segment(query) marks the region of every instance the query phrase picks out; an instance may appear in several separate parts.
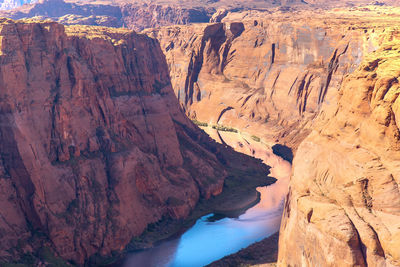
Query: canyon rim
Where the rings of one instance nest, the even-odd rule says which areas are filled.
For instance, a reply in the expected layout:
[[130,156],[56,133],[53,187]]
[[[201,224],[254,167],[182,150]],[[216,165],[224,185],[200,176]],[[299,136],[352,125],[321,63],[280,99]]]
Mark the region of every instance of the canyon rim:
[[399,1],[325,0],[247,1],[134,1],[124,0],[84,1],[43,0],[35,2],[2,1],[0,8],[0,96],[0,266],[118,266],[131,251],[149,251],[165,241],[178,238],[206,215],[214,214],[209,224],[221,222],[227,217],[236,220],[264,197],[255,188],[262,186],[281,190],[274,199],[283,215],[278,235],[264,236],[253,245],[212,264],[220,266],[400,266],[400,46],[400,5]]

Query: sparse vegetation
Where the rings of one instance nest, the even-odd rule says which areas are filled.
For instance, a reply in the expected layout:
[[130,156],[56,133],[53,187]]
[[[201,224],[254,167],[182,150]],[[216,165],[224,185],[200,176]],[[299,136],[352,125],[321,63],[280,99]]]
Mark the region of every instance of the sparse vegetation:
[[254,135],[251,136],[251,137],[254,141],[259,142],[262,140],[258,137]]
[[50,248],[46,247],[44,247],[39,250],[39,258],[43,261],[50,264],[49,265],[49,266],[60,267],[66,267],[71,266],[71,265],[67,263],[67,262],[60,258],[55,256],[52,252]]
[[191,121],[198,126],[204,127],[208,127],[208,123],[204,122],[201,122],[195,119]]
[[222,131],[231,132],[238,133],[238,130],[234,128],[221,125],[213,125],[212,128],[218,130],[218,131]]

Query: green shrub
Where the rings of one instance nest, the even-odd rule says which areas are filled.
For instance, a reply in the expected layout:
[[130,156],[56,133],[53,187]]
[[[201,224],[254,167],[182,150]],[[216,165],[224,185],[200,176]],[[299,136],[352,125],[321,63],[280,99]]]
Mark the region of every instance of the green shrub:
[[258,137],[254,135],[251,136],[251,137],[254,141],[259,142],[262,140]]
[[231,132],[238,133],[238,130],[234,128],[220,125],[213,125],[212,128],[218,130],[218,131],[222,131]]
[[204,122],[201,122],[194,119],[194,120],[191,121],[198,126],[204,127],[208,127],[208,123]]

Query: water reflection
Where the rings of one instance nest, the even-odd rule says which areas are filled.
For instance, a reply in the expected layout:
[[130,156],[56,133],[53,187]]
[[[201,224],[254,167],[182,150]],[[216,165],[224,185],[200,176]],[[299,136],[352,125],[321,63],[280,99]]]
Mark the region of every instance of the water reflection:
[[[216,221],[209,221],[208,218],[212,217],[212,214],[200,218],[193,227],[186,231],[181,237],[174,240],[165,242],[154,248],[129,255],[123,266],[128,267],[194,267],[206,265],[225,256],[236,252],[244,248],[273,234],[279,230],[281,216],[283,209],[284,197],[287,193],[288,185],[291,169],[291,164],[272,153],[272,150],[266,148],[260,144],[254,144],[246,141],[245,146],[241,145],[241,149],[247,149],[255,156],[262,159],[265,163],[271,166],[271,176],[275,177],[279,180],[274,184],[267,187],[261,187],[257,189],[261,194],[261,199],[259,203],[237,218],[226,218]],[[225,139],[234,147],[240,141],[233,135]]]
[[166,242],[155,248],[132,254],[124,265],[125,267],[142,266],[147,266],[151,267],[155,266],[188,267],[204,266],[227,255],[234,253],[278,231],[282,212],[282,205],[279,204],[272,208],[265,210],[264,207],[271,206],[269,194],[272,186],[258,189],[261,193],[261,202],[249,210],[238,218],[226,218],[213,222],[207,220],[212,214],[203,217],[198,220],[194,226],[187,231],[178,239]]

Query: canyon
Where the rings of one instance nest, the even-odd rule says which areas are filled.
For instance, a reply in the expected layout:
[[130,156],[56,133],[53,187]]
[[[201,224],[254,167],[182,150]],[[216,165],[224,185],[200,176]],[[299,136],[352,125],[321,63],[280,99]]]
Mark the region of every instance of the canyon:
[[173,26],[144,30],[146,34],[159,40],[168,62],[174,90],[185,112],[200,125],[211,125],[220,131],[213,139],[221,138],[223,131],[237,131],[268,144],[280,143],[291,147],[296,153],[280,234],[278,266],[400,266],[398,251],[399,234],[399,145],[398,108],[399,94],[396,68],[398,64],[399,18],[398,8],[369,6],[338,9],[324,13],[301,11],[291,14],[276,12],[272,14],[256,11],[229,14],[222,19],[222,23],[182,26]]
[[163,25],[184,24],[191,23],[208,22],[214,10],[215,9],[202,7],[194,7],[196,8],[154,4],[149,4],[144,3],[138,4],[129,3],[113,4],[96,4],[89,1],[84,3],[68,2],[61,0],[45,0],[32,4],[22,6],[13,10],[0,11],[0,16],[14,19],[31,18],[35,18],[39,20],[50,19],[66,25],[72,25],[76,24],[113,27],[122,27],[132,29],[139,31],[151,27],[155,27]]
[[[323,105],[334,104],[344,77],[358,66],[365,55],[377,49],[391,35],[387,31],[388,26],[399,21],[399,15],[393,16],[393,20],[379,20],[379,9],[371,8],[367,11],[354,9],[351,14],[344,10],[333,12],[321,12],[300,11],[289,16],[286,12],[276,12],[272,14],[255,11],[229,14],[219,23],[184,26],[171,26],[147,30],[143,32],[159,40],[168,62],[172,84],[179,101],[188,116],[200,122],[230,127],[251,134],[268,142],[280,143],[289,146],[295,150],[299,144],[309,133],[315,118]],[[368,13],[368,18],[363,17]]]
[[[121,27],[140,31],[144,29],[172,25],[182,25],[196,23],[219,22],[229,14],[235,14],[244,11],[260,11],[272,14],[281,11],[290,14],[298,10],[313,10],[344,6],[355,6],[363,4],[369,4],[371,0],[338,0],[334,1],[316,0],[305,1],[301,0],[270,0],[260,1],[254,0],[250,1],[214,0],[205,1],[195,0],[186,1],[154,0],[150,1],[142,0],[131,1],[125,0],[99,0],[95,1],[85,0],[52,0],[24,1],[6,0],[0,7],[0,16],[13,19],[32,18],[39,20],[49,19],[67,25],[75,24],[114,27]],[[400,5],[397,0],[383,0],[376,1],[375,5]]]
[[260,162],[216,143],[194,125],[181,111],[172,89],[165,60],[157,41],[124,29],[96,28],[77,26],[66,27],[54,22],[13,21],[3,18],[0,23],[1,48],[0,63],[1,103],[0,130],[1,162],[0,237],[0,259],[6,262],[20,259],[23,263],[38,264],[36,258],[50,253],[76,264],[82,264],[93,256],[106,257],[122,251],[135,236],[139,236],[149,224],[164,220],[183,221],[201,200],[211,199],[222,192],[225,180],[237,176],[244,181],[259,176],[267,185],[275,180],[267,178],[268,168]]
[[[216,1],[207,5],[194,1],[179,5],[170,1],[157,1],[152,4],[133,4],[122,1],[85,2],[44,1],[0,14],[13,18],[33,17],[28,21],[1,20],[1,107],[1,178],[2,187],[0,235],[3,239],[0,258],[8,260],[19,255],[32,253],[41,246],[47,247],[57,256],[81,264],[94,255],[106,256],[121,251],[153,223],[168,220],[182,222],[202,203],[214,203],[226,190],[227,179],[235,178],[243,185],[267,176],[269,169],[250,156],[261,158],[271,167],[276,163],[267,161],[270,150],[294,152],[293,166],[279,235],[279,252],[276,259],[279,266],[400,266],[400,220],[400,94],[398,82],[400,63],[400,10],[396,1],[380,1],[366,6],[370,1],[316,1],[296,1],[256,2],[252,8],[233,1]],[[36,22],[45,17],[66,24],[85,24],[130,28],[140,32],[100,27],[66,26],[53,22]],[[225,264],[240,264],[240,255],[250,255],[245,249],[234,258],[225,258]],[[293,156],[282,152],[281,156],[291,161]],[[268,242],[278,239],[274,234]]]

